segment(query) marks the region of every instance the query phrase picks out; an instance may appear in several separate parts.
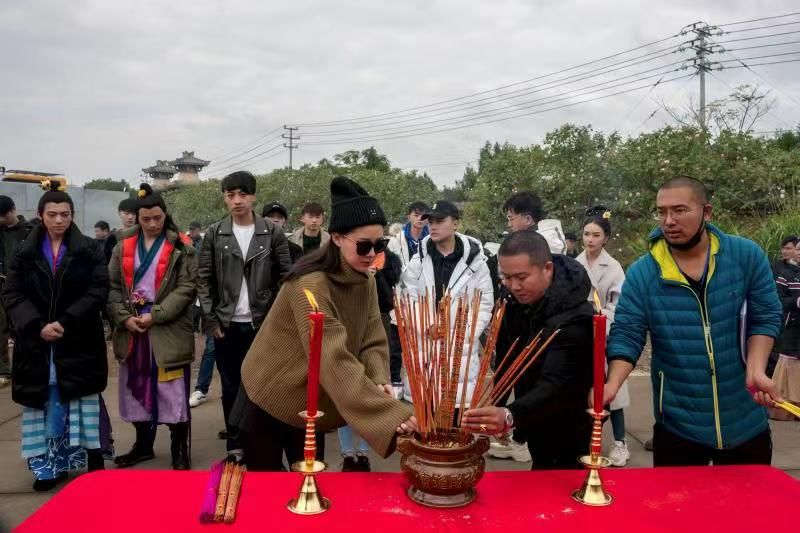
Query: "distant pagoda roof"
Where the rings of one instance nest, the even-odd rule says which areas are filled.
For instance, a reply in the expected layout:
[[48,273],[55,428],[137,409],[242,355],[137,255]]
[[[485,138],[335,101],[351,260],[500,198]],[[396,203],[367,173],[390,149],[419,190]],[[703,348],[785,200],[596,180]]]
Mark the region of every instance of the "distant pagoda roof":
[[179,169],[182,167],[196,167],[198,170],[210,164],[210,161],[203,160],[194,156],[194,151],[183,151],[182,155],[183,156],[171,162],[172,165]]
[[174,175],[177,171],[175,167],[173,167],[170,161],[162,160],[157,160],[156,165],[142,169],[144,173],[154,176],[158,174],[165,174]]

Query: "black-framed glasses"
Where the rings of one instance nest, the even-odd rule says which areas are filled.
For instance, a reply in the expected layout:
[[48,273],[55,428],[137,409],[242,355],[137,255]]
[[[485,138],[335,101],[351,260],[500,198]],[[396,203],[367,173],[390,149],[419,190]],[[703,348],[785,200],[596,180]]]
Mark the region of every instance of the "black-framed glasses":
[[376,255],[386,250],[388,246],[389,240],[388,238],[381,238],[374,241],[364,239],[362,240],[354,240],[343,234],[344,238],[356,244],[356,253],[361,256],[365,256],[369,254],[371,250],[375,250]]

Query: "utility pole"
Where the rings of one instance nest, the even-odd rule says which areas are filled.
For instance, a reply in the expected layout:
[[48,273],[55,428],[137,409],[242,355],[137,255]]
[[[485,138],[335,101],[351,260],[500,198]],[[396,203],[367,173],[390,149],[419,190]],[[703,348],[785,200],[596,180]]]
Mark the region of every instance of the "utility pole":
[[301,138],[294,133],[298,130],[298,127],[291,127],[284,125],[283,129],[288,131],[288,135],[287,133],[282,134],[282,138],[287,139],[289,143],[284,143],[283,146],[289,149],[289,169],[292,170],[293,168],[293,150],[299,148],[299,145],[294,142]]
[[700,87],[699,104],[700,104],[699,117],[700,125],[702,129],[706,130],[706,85],[705,74],[709,71],[722,68],[719,63],[712,63],[708,61],[708,55],[722,51],[718,45],[714,44],[709,45],[708,40],[713,35],[722,34],[718,27],[709,25],[703,22],[697,22],[687,26],[681,31],[681,35],[685,35],[690,33],[694,34],[694,38],[688,42],[686,48],[681,47],[681,49],[691,49],[695,51],[695,57],[690,59],[693,64],[689,66],[694,68],[698,74]]

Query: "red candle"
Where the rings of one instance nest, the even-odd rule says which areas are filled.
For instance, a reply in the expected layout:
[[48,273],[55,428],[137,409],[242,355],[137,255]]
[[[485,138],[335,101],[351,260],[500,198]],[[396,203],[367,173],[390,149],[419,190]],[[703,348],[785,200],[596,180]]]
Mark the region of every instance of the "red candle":
[[309,314],[309,357],[307,387],[307,412],[309,417],[313,417],[317,414],[320,367],[322,340],[324,328],[324,314],[318,308],[315,300],[312,294],[306,290],[306,294],[313,309]]
[[605,376],[606,348],[606,317],[600,313],[593,316],[594,334],[594,411],[600,414],[603,410],[603,399]]

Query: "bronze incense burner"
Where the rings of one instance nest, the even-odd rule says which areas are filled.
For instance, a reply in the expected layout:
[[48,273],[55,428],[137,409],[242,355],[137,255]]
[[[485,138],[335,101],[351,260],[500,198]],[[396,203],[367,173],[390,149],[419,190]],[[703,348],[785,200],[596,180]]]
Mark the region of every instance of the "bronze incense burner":
[[451,430],[447,446],[426,444],[417,439],[416,436],[402,436],[398,438],[397,447],[401,454],[401,469],[405,478],[411,485],[407,492],[409,497],[417,503],[434,508],[449,508],[465,506],[473,501],[476,496],[475,486],[482,477],[485,469],[484,453],[489,450],[489,439],[484,436],[469,435],[465,438],[456,430]]

